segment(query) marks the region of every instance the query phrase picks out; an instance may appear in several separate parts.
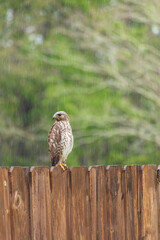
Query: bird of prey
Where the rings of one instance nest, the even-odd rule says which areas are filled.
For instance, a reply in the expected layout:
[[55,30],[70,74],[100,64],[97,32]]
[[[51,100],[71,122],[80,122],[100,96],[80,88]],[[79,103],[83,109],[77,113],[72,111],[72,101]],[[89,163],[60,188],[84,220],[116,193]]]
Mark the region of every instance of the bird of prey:
[[59,111],[54,114],[53,117],[53,119],[57,120],[55,122],[51,128],[48,135],[48,142],[50,155],[52,167],[53,166],[59,165],[64,171],[67,167],[66,163],[68,155],[72,150],[73,146],[73,140],[72,129],[69,122],[69,118],[67,113],[63,111]]

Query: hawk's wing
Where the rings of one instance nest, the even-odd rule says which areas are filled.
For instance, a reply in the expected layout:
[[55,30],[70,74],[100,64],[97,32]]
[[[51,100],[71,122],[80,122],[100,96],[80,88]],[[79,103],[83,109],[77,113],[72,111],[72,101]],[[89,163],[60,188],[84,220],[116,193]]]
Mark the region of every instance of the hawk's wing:
[[61,151],[60,147],[61,135],[59,126],[58,122],[55,122],[49,132],[48,137],[48,143],[49,149],[51,160],[52,167],[53,166],[55,166],[59,161],[60,149]]

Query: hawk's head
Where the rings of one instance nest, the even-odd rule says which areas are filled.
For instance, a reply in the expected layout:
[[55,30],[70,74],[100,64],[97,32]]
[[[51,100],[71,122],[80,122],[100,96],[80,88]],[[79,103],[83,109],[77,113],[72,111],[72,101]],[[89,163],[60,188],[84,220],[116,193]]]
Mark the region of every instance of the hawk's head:
[[56,119],[58,121],[68,121],[69,119],[68,114],[65,112],[63,111],[59,111],[57,112],[53,115],[53,119]]

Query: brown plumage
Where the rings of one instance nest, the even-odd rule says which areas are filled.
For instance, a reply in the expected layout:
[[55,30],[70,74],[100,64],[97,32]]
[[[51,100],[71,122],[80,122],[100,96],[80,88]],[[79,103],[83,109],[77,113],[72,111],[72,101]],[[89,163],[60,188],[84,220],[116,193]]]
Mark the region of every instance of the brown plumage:
[[63,170],[67,167],[66,162],[68,155],[72,150],[73,144],[73,139],[72,130],[69,121],[69,119],[68,114],[62,111],[58,111],[60,112],[55,113],[53,117],[56,121],[51,128],[48,135],[48,143],[51,161],[52,166],[60,165]]

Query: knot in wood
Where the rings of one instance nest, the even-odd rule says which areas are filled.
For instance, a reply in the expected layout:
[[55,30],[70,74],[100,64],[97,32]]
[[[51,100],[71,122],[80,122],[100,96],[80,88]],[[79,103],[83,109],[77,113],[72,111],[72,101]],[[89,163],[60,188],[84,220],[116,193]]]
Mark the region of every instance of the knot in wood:
[[4,187],[8,186],[7,185],[7,183],[5,179],[3,183]]
[[13,208],[19,208],[19,207],[21,204],[22,200],[20,195],[17,190],[15,193],[13,205]]

